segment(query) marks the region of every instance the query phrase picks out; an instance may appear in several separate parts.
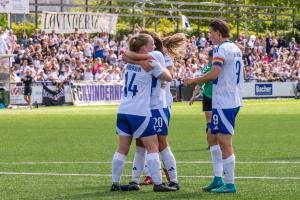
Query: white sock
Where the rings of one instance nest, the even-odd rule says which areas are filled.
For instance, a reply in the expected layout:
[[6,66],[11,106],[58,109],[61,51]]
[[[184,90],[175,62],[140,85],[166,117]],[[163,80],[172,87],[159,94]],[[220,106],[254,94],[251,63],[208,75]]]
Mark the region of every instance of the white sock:
[[210,147],[211,156],[213,168],[214,174],[214,176],[221,177],[222,177],[223,168],[222,157],[222,153],[219,145],[214,145]]
[[125,164],[126,156],[127,155],[124,155],[118,152],[115,152],[114,157],[113,155],[112,166],[112,183],[120,183],[120,180],[123,169]]
[[232,155],[223,160],[224,175],[225,179],[225,183],[230,183],[234,184],[234,179],[235,163],[235,157],[233,153]]
[[133,162],[132,175],[132,181],[139,183],[140,181],[140,177],[143,171],[145,163],[146,153],[146,149],[142,147],[136,146],[136,148]]
[[177,183],[178,183],[177,175],[177,171],[176,162],[175,158],[169,146],[162,151],[160,153],[162,161],[165,167],[168,172],[170,179],[170,181]]
[[[148,168],[147,162],[146,160],[144,167],[144,171],[146,175],[147,176],[151,177],[151,176],[150,172]],[[147,155],[146,156],[147,158]]]
[[161,164],[159,158],[159,154],[157,153],[151,153],[147,154],[147,162],[146,160],[148,167],[148,171],[149,169],[154,184],[157,185],[161,184],[162,182],[161,166]]

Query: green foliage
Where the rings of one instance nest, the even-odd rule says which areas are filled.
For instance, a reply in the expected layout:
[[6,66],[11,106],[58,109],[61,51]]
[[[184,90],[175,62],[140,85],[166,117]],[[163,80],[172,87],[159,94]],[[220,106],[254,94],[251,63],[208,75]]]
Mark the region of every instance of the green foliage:
[[126,24],[118,23],[117,26],[116,38],[118,41],[122,40],[123,36],[132,33],[132,26],[130,24]]
[[[17,35],[17,37],[22,37],[22,36],[24,32],[24,25],[23,23],[15,24],[17,23],[12,23],[12,28]],[[27,34],[29,37],[33,34],[35,29],[35,25],[32,23],[26,23],[25,30]]]
[[3,31],[7,26],[8,24],[7,18],[7,14],[0,14],[0,26]]
[[296,37],[295,38],[298,44],[300,44],[300,31],[296,30],[294,31],[296,32],[290,31],[284,32],[285,40],[288,42],[290,42],[292,37]]

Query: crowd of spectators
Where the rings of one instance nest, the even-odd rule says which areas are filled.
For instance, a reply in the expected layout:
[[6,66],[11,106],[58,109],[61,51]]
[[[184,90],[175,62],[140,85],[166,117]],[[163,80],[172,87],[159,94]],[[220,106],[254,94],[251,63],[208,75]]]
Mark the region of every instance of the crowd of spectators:
[[[82,80],[89,81],[109,81],[114,80],[118,81],[122,79],[122,72],[125,64],[121,55],[127,48],[127,43],[129,36],[124,35],[123,39],[119,41],[105,33],[98,33],[92,36],[87,33],[60,34],[53,31],[50,35],[37,29],[30,37],[25,32],[21,38],[17,38],[12,30],[0,31],[0,54],[8,53],[15,55],[10,72],[11,81],[19,82],[28,69],[30,71],[35,81],[45,81],[62,82]],[[294,38],[288,43],[285,41],[283,36],[277,37],[268,34],[265,38],[259,37],[252,35],[250,37],[240,36],[235,41],[242,50],[245,63],[245,77],[246,81],[292,81],[300,77],[300,49]],[[174,80],[179,82],[186,77],[193,77],[201,75],[201,70],[208,62],[207,54],[209,50],[213,48],[206,35],[201,34],[197,37],[193,36],[189,38],[186,50],[186,54],[181,58],[175,59]]]

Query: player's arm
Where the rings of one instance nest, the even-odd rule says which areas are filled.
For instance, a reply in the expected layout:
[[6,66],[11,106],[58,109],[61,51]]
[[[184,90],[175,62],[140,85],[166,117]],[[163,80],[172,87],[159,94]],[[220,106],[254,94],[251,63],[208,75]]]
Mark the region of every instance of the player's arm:
[[151,71],[153,68],[152,63],[151,65],[151,60],[139,60],[133,59],[129,57],[125,54],[123,54],[122,57],[125,62],[135,64],[141,65],[143,69],[147,72]]
[[168,69],[166,69],[157,77],[160,79],[164,81],[166,81],[171,82],[172,80],[172,76]]
[[130,51],[126,51],[124,54],[129,58],[136,60],[151,60],[153,59],[151,55],[149,54],[141,54]]
[[213,65],[212,70],[204,75],[199,77],[193,78],[186,78],[184,81],[184,85],[187,85],[185,86],[195,83],[205,83],[215,80],[218,76],[222,69],[221,67],[217,65]]
[[201,87],[198,85],[196,85],[194,89],[193,94],[189,102],[190,107],[193,103],[194,103],[195,99],[199,97],[201,93]]

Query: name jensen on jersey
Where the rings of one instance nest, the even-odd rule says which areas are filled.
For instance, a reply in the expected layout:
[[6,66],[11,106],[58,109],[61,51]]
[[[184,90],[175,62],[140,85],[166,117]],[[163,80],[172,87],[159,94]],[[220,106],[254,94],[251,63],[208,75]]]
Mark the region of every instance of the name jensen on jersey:
[[141,72],[141,67],[138,66],[140,65],[137,65],[127,64],[127,70],[138,72]]

